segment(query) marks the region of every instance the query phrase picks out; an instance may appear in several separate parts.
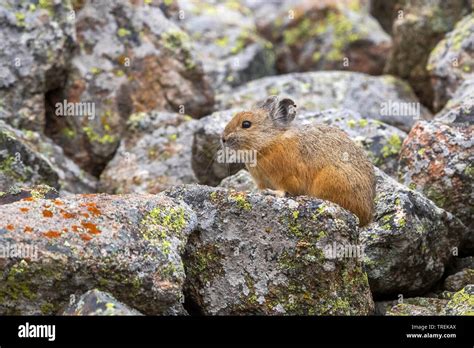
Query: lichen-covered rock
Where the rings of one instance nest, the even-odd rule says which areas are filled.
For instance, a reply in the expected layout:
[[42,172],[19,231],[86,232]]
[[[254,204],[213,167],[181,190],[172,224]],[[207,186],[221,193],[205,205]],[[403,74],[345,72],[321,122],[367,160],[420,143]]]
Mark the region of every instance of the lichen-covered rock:
[[370,0],[370,13],[373,17],[377,19],[381,26],[387,33],[392,34],[392,29],[393,23],[398,15],[399,5],[400,0]]
[[5,191],[10,189],[14,186],[18,186],[46,184],[59,189],[62,195],[72,193],[90,193],[96,191],[97,181],[95,178],[81,170],[74,162],[65,156],[63,150],[48,138],[40,133],[29,130],[16,130],[0,120],[0,191]]
[[295,73],[272,77],[268,77],[252,81],[235,89],[232,93],[223,93],[217,96],[219,111],[231,108],[241,108],[246,109],[252,106],[257,102],[265,100],[268,95],[276,95],[281,94],[290,96],[295,102],[299,110],[318,111],[333,108],[344,108],[359,112],[365,118],[379,120],[407,131],[411,128],[416,119],[431,119],[431,113],[420,104],[408,84],[396,78],[387,75],[376,77],[354,72],[334,71],[328,72],[323,71],[319,72]]
[[447,277],[444,282],[443,288],[448,291],[459,291],[469,284],[474,284],[474,269],[467,268],[453,275]]
[[292,1],[279,9],[275,19],[268,23],[266,27],[259,28],[263,35],[274,44],[277,58],[277,68],[279,72],[284,73],[314,70],[344,70],[357,71],[372,74],[382,74],[391,45],[391,38],[383,30],[375,19],[367,13],[361,10],[357,1],[353,1],[350,7],[345,1],[325,1],[321,2],[303,1],[295,5]]
[[[330,109],[322,111],[304,111],[297,114],[295,122],[302,124],[323,123],[342,129],[359,145],[365,149],[368,156],[374,164],[390,175],[396,175],[398,163],[398,156],[401,145],[406,136],[405,132],[379,121],[362,117],[359,113],[346,109]],[[200,120],[199,127],[194,134],[193,149],[193,168],[200,183],[216,186],[224,178],[235,173],[245,165],[237,163],[219,163],[219,152],[222,148],[220,142],[221,135],[226,125],[239,109],[232,109],[214,113]]]
[[399,0],[397,8],[397,16],[392,28],[393,46],[386,68],[386,72],[400,77],[408,81],[424,105],[432,106],[433,94],[429,74],[426,68],[430,53],[439,41],[443,39],[444,35],[453,29],[457,21],[472,11],[472,5],[470,1],[460,0],[447,1],[443,0]]
[[74,20],[70,15],[72,9],[70,1],[30,1],[0,0],[0,119],[16,127],[42,131],[45,125],[45,93],[61,86],[64,82],[67,65],[73,49],[75,39]]
[[113,159],[108,164],[101,176],[101,189],[106,192],[115,193],[156,193],[175,185],[198,182],[191,167],[191,151],[194,131],[199,122],[188,116],[165,112],[134,113],[130,118],[127,125],[127,131]]
[[445,308],[448,302],[448,300],[439,299],[435,298],[429,298],[418,297],[414,298],[410,298],[404,299],[402,303],[398,303],[386,312],[386,316],[430,316],[445,315]]
[[365,257],[364,261],[372,292],[377,295],[410,295],[421,294],[435,284],[443,275],[446,266],[459,242],[468,232],[463,224],[451,214],[441,209],[421,194],[402,185],[375,168],[376,178],[375,221],[366,227],[361,229],[360,238],[365,247]]
[[207,0],[179,0],[178,5],[183,14],[179,18],[179,23],[190,35],[196,50],[197,55],[203,65],[203,69],[210,78],[215,89],[222,91],[260,77],[275,74],[275,56],[272,49],[272,44],[261,37],[256,31],[255,24],[251,15],[251,11],[241,2],[235,1],[218,2]]
[[434,93],[433,107],[437,110],[441,109],[455,93],[464,81],[468,79],[474,79],[474,14],[470,14],[457,23],[454,30],[447,34],[444,40],[439,43],[432,52],[429,58],[427,68],[430,75]]
[[138,316],[142,315],[141,313],[132,308],[131,308],[117,300],[114,297],[107,293],[96,289],[94,289],[87,292],[76,299],[73,294],[72,300],[66,309],[60,314],[68,316]]
[[463,83],[456,91],[451,99],[447,102],[445,106],[435,117],[436,120],[447,123],[455,123],[456,127],[460,124],[469,125],[474,125],[474,76],[473,78],[465,81]]
[[204,314],[224,315],[249,314],[282,315],[367,315],[373,311],[373,303],[366,276],[362,268],[358,252],[357,223],[355,217],[347,211],[330,202],[305,197],[281,198],[255,193],[246,193],[190,184],[172,189],[165,194],[185,200],[196,212],[198,217],[198,226],[189,239],[184,258],[186,273],[186,288],[187,299]]
[[[195,117],[206,115],[211,111],[213,104],[213,92],[204,74],[201,64],[197,61],[188,35],[164,16],[159,7],[153,4],[141,4],[128,0],[111,1],[89,1],[76,13],[76,24],[77,36],[80,48],[77,54],[72,60],[67,85],[61,90],[52,91],[47,97],[49,105],[47,133],[58,143],[62,145],[66,153],[89,172],[98,175],[112,156],[117,147],[128,117],[131,113],[158,110],[179,111]],[[57,103],[63,104],[65,100],[70,103],[83,103],[93,111],[82,117],[58,116]]]
[[[474,181],[474,125],[457,126],[440,122],[427,122],[421,121],[414,126],[403,144],[400,155],[399,177],[402,183],[421,192],[440,207],[451,212],[461,219],[472,231],[474,211],[474,194],[472,189]],[[464,242],[464,248],[474,248],[474,234],[470,233]]]
[[4,248],[0,258],[0,314],[17,314],[22,315],[55,314],[67,304],[71,294],[78,295],[95,288],[108,292],[120,301],[146,314],[184,314],[182,288],[185,276],[181,256],[188,236],[196,225],[196,215],[187,205],[164,196],[144,195],[112,196],[103,195],[83,195],[53,200],[30,198],[1,206],[0,215],[0,245]]
[[455,293],[452,298],[448,303],[445,310],[446,315],[459,315],[468,316],[466,315],[473,316],[474,314],[474,285],[472,284],[467,286],[463,289]]
[[19,201],[25,199],[52,199],[59,198],[59,192],[53,187],[46,185],[25,186],[19,185],[14,185],[5,192],[0,192],[0,205],[8,204]]
[[222,180],[219,186],[229,189],[233,189],[240,192],[243,191],[256,191],[258,190],[257,186],[253,180],[251,175],[246,169],[242,169],[235,174],[227,177]]

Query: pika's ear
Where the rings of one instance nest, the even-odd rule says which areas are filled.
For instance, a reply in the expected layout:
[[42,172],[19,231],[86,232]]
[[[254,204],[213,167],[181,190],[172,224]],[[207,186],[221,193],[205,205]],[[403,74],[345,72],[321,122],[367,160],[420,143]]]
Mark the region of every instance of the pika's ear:
[[289,98],[285,98],[281,99],[277,96],[270,96],[262,103],[258,107],[267,111],[270,117],[275,124],[283,126],[290,124],[296,116],[296,105],[294,101]]

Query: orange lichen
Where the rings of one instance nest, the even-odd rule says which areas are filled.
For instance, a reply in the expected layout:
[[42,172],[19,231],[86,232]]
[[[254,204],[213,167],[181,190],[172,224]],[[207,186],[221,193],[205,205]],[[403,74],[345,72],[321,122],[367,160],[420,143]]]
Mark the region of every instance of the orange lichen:
[[58,199],[55,199],[53,202],[55,205],[60,206],[64,205],[64,203]]
[[89,235],[85,234],[81,234],[80,236],[82,240],[87,241],[91,240],[93,238]]
[[8,224],[6,227],[7,230],[13,231],[14,230],[14,226],[12,224]]
[[87,218],[88,218],[91,216],[87,213],[82,213],[81,215]]
[[64,232],[68,232],[68,228],[64,228],[63,231]]
[[27,198],[23,198],[22,201],[35,201],[34,197],[25,197]]
[[32,227],[28,226],[25,226],[24,231],[26,233],[31,233],[33,231]]
[[63,218],[68,219],[74,218],[76,215],[72,213],[70,213],[64,210],[61,210],[61,215],[62,213]]
[[24,213],[28,212],[29,210],[29,208],[23,207],[19,209],[21,210],[20,211]]
[[78,232],[78,231],[80,227],[76,225],[72,225],[71,227],[74,232]]
[[93,216],[97,216],[101,215],[101,213],[100,209],[97,208],[96,204],[91,202],[92,203],[87,203],[87,209]]
[[45,236],[49,238],[57,238],[61,236],[61,233],[57,231],[53,230],[50,230],[42,234]]
[[47,209],[43,210],[43,216],[46,217],[51,218],[53,216],[53,212],[49,210],[45,210]]
[[94,224],[89,222],[82,221],[84,222],[81,222],[81,225],[88,230],[89,233],[94,234],[98,234],[102,232],[97,228],[98,227]]

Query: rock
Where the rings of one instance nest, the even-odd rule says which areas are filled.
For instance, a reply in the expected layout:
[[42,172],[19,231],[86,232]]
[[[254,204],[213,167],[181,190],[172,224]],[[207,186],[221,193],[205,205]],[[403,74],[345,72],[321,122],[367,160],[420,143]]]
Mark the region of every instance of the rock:
[[464,81],[468,79],[474,79],[474,14],[470,14],[457,23],[454,30],[447,34],[445,38],[434,48],[429,57],[427,68],[430,75],[434,94],[433,106],[437,110],[441,109],[453,96]]
[[70,1],[42,1],[36,4],[25,1],[0,0],[0,119],[18,128],[24,128],[38,131],[42,131],[45,125],[45,93],[59,87],[64,81],[68,61],[72,53],[75,41],[74,22],[69,15],[72,9]]
[[[77,13],[76,24],[78,41],[80,46],[78,53],[73,58],[67,84],[63,89],[52,91],[47,97],[49,106],[47,134],[65,149],[66,154],[72,158],[83,168],[98,177],[106,164],[114,154],[130,114],[155,110],[178,111],[197,117],[208,114],[214,105],[213,92],[204,74],[201,64],[197,61],[188,35],[164,16],[159,7],[152,4],[135,4],[127,0],[121,0],[112,2],[87,2]],[[84,105],[82,117],[73,117],[60,110],[60,105],[64,105],[65,101],[74,105]],[[68,111],[69,106],[62,107]]]
[[452,263],[451,263],[447,269],[447,274],[450,275],[460,272],[467,268],[470,269],[474,269],[474,256],[469,256],[467,257],[458,257],[454,258]]
[[[474,159],[474,125],[460,127],[435,121],[437,122],[418,122],[411,131],[403,144],[400,154],[399,179],[402,183],[421,192],[440,207],[451,212],[461,219],[471,230],[474,226],[473,221],[474,196],[472,190],[474,171],[473,165]],[[474,234],[470,233],[463,243],[465,248],[474,248]]]
[[285,73],[315,70],[347,70],[379,75],[383,72],[385,62],[391,47],[391,37],[383,31],[378,22],[366,12],[361,10],[357,1],[353,2],[353,6],[348,6],[347,2],[341,1],[325,1],[321,2],[303,1],[296,4],[289,2],[287,6],[283,6],[278,10],[278,14],[273,21],[269,21],[265,27],[259,27],[262,34],[274,44],[277,60],[277,68],[280,73]]
[[174,185],[198,182],[191,167],[191,152],[194,130],[198,127],[198,122],[185,115],[156,111],[154,112],[133,114],[129,120],[126,133],[112,161],[107,166],[101,176],[101,191],[113,193],[156,193]]
[[399,295],[410,296],[424,293],[442,277],[446,266],[450,260],[454,248],[458,246],[459,242],[468,232],[462,223],[451,214],[441,209],[421,194],[401,185],[375,167],[376,179],[375,217],[372,223],[360,230],[360,240],[364,247],[365,257],[364,261],[370,284],[374,296],[391,295]]
[[467,316],[465,315],[474,316],[474,285],[470,284],[463,289],[455,293],[452,298],[448,303],[446,307],[446,315],[460,315]]
[[49,200],[30,198],[2,206],[0,213],[0,246],[4,246],[0,259],[0,315],[24,315],[55,314],[68,303],[71,294],[78,296],[91,289],[96,288],[109,293],[120,301],[146,314],[181,314],[186,313],[182,307],[183,298],[182,291],[185,275],[181,258],[188,236],[196,224],[196,215],[187,205],[163,196],[145,195],[111,196],[103,194],[99,195],[78,195],[62,199]]
[[474,78],[471,79],[466,80],[456,91],[451,99],[447,102],[445,106],[436,116],[435,119],[445,123],[455,123],[456,126],[469,125],[474,125]]
[[255,183],[252,178],[251,174],[245,169],[242,169],[235,174],[231,176],[224,178],[218,186],[229,189],[233,189],[240,192],[245,191],[259,191]]
[[[375,120],[363,118],[359,113],[346,109],[330,109],[322,111],[304,111],[297,114],[296,122],[306,124],[318,122],[337,127],[345,131],[354,141],[365,149],[367,154],[373,163],[390,175],[396,175],[398,163],[398,155],[403,141],[406,137],[406,133],[394,127]],[[215,186],[224,178],[235,173],[242,168],[244,164],[234,163],[219,163],[219,152],[222,148],[220,144],[220,138],[225,126],[239,109],[232,109],[215,113],[202,119],[198,128],[194,134],[193,151],[193,168],[200,183]]]
[[61,195],[73,193],[88,193],[95,192],[97,188],[97,180],[90,175],[84,172],[71,160],[64,155],[62,148],[40,133],[28,130],[17,130],[0,121],[0,164],[0,191],[5,191],[9,190],[14,186],[18,186],[46,184],[54,187],[60,191]]
[[433,90],[431,86],[429,73],[426,68],[430,53],[439,41],[443,39],[445,34],[453,29],[457,21],[473,10],[470,1],[458,0],[449,1],[439,0],[421,0],[417,1],[405,0],[400,0],[397,7],[399,10],[392,29],[393,47],[385,69],[387,73],[400,77],[409,82],[413,89],[424,105],[431,106],[433,99]]
[[370,0],[370,13],[374,18],[378,20],[384,31],[390,34],[392,33],[392,26],[397,16],[399,8],[399,0]]
[[73,297],[74,301],[65,309],[62,315],[72,316],[131,316],[144,315],[122,303],[109,294],[96,289],[89,291],[82,295],[76,300],[74,295]]
[[178,3],[183,16],[179,17],[179,23],[190,35],[196,50],[197,56],[203,64],[203,68],[207,75],[211,78],[214,89],[222,91],[227,90],[251,80],[265,76],[275,74],[275,56],[273,52],[271,43],[260,37],[256,31],[255,24],[251,16],[251,12],[246,6],[239,2],[222,2],[195,0],[181,0]]
[[26,186],[14,185],[5,192],[0,192],[0,205],[8,204],[26,199],[52,199],[59,198],[59,194],[56,189],[47,185]]
[[411,128],[416,119],[431,119],[431,113],[419,104],[409,85],[400,80],[390,76],[375,77],[360,73],[331,71],[332,72],[318,72],[296,73],[264,78],[252,81],[235,89],[232,93],[224,93],[217,96],[219,110],[234,108],[248,109],[258,102],[266,99],[267,95],[288,95],[295,101],[299,111],[305,110],[312,111],[319,111],[332,108],[346,108],[358,112],[366,118],[379,120],[407,131]]
[[432,298],[426,298],[418,297],[416,298],[410,298],[404,299],[403,303],[399,303],[386,312],[386,315],[391,316],[400,316],[404,315],[413,316],[433,316],[444,315],[445,307],[449,301],[447,300]]
[[[356,218],[347,211],[330,202],[304,197],[290,198],[279,198],[253,193],[243,193],[205,186],[191,185],[178,187],[165,192],[168,196],[183,198],[198,214],[198,226],[189,239],[184,259],[187,278],[186,292],[188,301],[203,314],[214,315],[258,314],[263,315],[367,315],[373,311],[373,304],[366,277],[359,260]],[[349,251],[352,257],[344,257],[343,251]]]
[[474,284],[474,269],[467,269],[449,276],[445,279],[443,288],[448,291],[454,291],[454,292],[462,290],[466,286],[470,284]]

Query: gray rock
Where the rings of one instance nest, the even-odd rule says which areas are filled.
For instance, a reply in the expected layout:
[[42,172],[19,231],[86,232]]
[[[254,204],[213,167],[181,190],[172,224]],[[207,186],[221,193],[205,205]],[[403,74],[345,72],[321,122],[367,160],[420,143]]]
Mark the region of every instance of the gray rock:
[[420,105],[410,86],[401,80],[388,75],[376,77],[354,72],[329,71],[327,72],[318,72],[296,73],[258,79],[237,88],[230,93],[222,93],[217,96],[219,110],[233,108],[248,109],[258,102],[264,100],[270,95],[276,95],[281,94],[290,96],[295,102],[299,110],[318,111],[334,108],[346,108],[360,113],[363,117],[382,121],[406,131],[410,129],[416,119],[431,119],[431,114],[427,109]]
[[33,2],[10,0],[0,0],[0,119],[18,128],[24,128],[38,131],[42,131],[46,123],[45,116],[45,93],[60,87],[64,82],[67,65],[73,51],[75,39],[74,20],[69,16],[72,9],[71,1],[49,1]]
[[117,300],[109,294],[96,289],[87,292],[76,299],[73,294],[72,301],[62,314],[68,316],[137,316],[144,315],[139,312],[132,308],[131,308]]
[[427,69],[430,75],[434,92],[434,99],[433,103],[436,110],[441,109],[453,96],[464,81],[468,79],[474,79],[474,14],[471,13],[456,24],[454,30],[447,34],[445,38],[437,45],[431,53],[428,62]]
[[305,1],[294,2],[286,1],[277,11],[276,18],[259,27],[260,32],[274,44],[277,58],[277,70],[282,73],[317,70],[344,70],[357,71],[372,74],[382,74],[387,56],[391,47],[391,37],[383,31],[378,22],[356,1],[352,2],[352,6],[348,6],[347,1],[327,1],[323,2]]
[[[212,109],[214,102],[214,94],[195,55],[190,37],[171,21],[164,16],[157,4],[134,4],[126,0],[111,2],[89,1],[77,12],[76,24],[78,41],[80,48],[72,60],[67,83],[63,89],[52,92],[46,96],[51,107],[48,114],[48,123],[47,134],[65,149],[66,154],[75,160],[81,167],[98,176],[116,150],[130,114],[155,110],[183,112],[196,118],[208,114]],[[65,101],[73,103],[88,103],[87,106],[95,108],[93,115],[86,115],[82,117],[58,116],[56,105]]]
[[[198,214],[198,225],[196,231],[190,236],[184,259],[187,277],[186,288],[187,300],[195,304],[203,314],[214,315],[256,314],[275,315],[367,315],[373,311],[373,303],[365,274],[355,249],[358,245],[356,218],[352,214],[332,203],[305,197],[292,199],[267,196],[256,193],[239,193],[221,188],[212,188],[207,186],[189,185],[171,189],[165,194],[185,200]],[[351,246],[350,255],[341,254],[347,246]]]
[[251,174],[247,170],[243,169],[231,176],[224,178],[218,186],[229,189],[233,189],[240,192],[243,191],[257,191],[258,189],[255,183],[252,178]]
[[443,0],[398,0],[397,5],[397,17],[393,25],[393,47],[386,66],[386,72],[400,77],[409,82],[413,89],[424,105],[431,106],[433,101],[433,91],[427,66],[429,56],[434,47],[443,39],[445,34],[452,30],[459,19],[472,12],[472,5],[470,1],[458,0],[447,1]]
[[414,298],[410,298],[404,299],[402,303],[397,304],[387,311],[385,315],[390,316],[432,316],[445,315],[445,308],[448,303],[448,300],[439,299],[435,298],[429,298],[418,297]]
[[457,89],[452,98],[448,101],[444,107],[435,117],[435,119],[445,123],[454,123],[455,126],[472,125],[474,124],[474,77],[463,82],[461,86]]
[[275,74],[275,56],[272,49],[272,44],[261,37],[257,33],[251,12],[245,5],[239,2],[218,2],[207,0],[181,0],[177,2],[183,15],[179,18],[179,23],[191,36],[198,57],[203,64],[203,69],[210,78],[215,90],[227,91],[234,87],[251,80],[265,76]]
[[58,189],[62,195],[74,193],[88,193],[95,192],[97,188],[97,179],[81,170],[74,162],[65,156],[63,150],[51,140],[40,133],[28,130],[17,130],[0,121],[0,161],[0,191],[8,191],[14,186],[23,186],[45,184],[52,186]]
[[423,293],[436,283],[443,275],[446,266],[450,260],[454,248],[458,247],[460,241],[468,231],[460,221],[451,214],[441,209],[421,194],[402,185],[375,168],[377,181],[376,185],[376,210],[374,221],[366,227],[361,229],[360,238],[365,247],[365,268],[368,274],[371,289],[374,295],[399,295],[410,296]]
[[[359,145],[365,149],[368,156],[374,164],[389,174],[395,176],[397,171],[399,150],[405,137],[406,133],[394,127],[375,120],[364,118],[358,113],[347,109],[331,109],[322,111],[305,111],[298,113],[295,122],[302,124],[308,124],[316,122],[323,123],[342,129]],[[193,148],[193,168],[200,183],[216,186],[224,178],[235,173],[245,166],[241,163],[219,163],[219,152],[222,148],[220,142],[220,138],[225,126],[239,109],[232,109],[214,113],[202,119],[194,135]]]
[[115,193],[156,193],[175,185],[198,182],[191,167],[191,153],[193,137],[193,133],[198,126],[199,122],[184,115],[164,112],[134,113],[128,121],[127,131],[113,159],[108,164],[101,176],[101,189],[106,192]]
[[452,291],[454,292],[462,290],[466,286],[470,284],[474,284],[474,269],[465,269],[455,274],[448,276],[444,282],[443,288],[448,291]]
[[0,211],[0,245],[5,256],[0,259],[0,314],[35,315],[56,313],[68,303],[71,294],[78,296],[91,289],[97,288],[109,293],[120,301],[146,314],[185,314],[182,307],[183,297],[182,291],[185,275],[181,257],[187,238],[196,225],[196,215],[187,205],[164,196],[150,195],[109,196],[103,195],[78,195],[69,198],[50,200],[31,198],[4,205]]
[[[474,195],[472,188],[474,181],[474,125],[466,125],[450,124],[434,122],[419,122],[413,128],[403,144],[400,154],[399,179],[402,183],[423,193],[440,207],[451,212],[461,219],[472,231],[474,211]],[[474,233],[470,232],[461,246],[466,249],[474,249]]]

